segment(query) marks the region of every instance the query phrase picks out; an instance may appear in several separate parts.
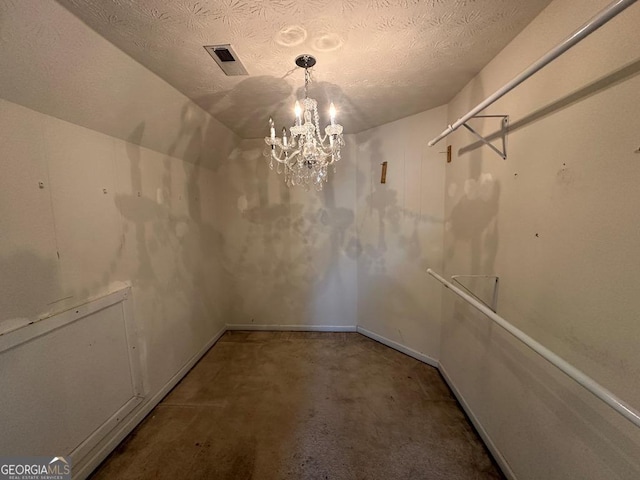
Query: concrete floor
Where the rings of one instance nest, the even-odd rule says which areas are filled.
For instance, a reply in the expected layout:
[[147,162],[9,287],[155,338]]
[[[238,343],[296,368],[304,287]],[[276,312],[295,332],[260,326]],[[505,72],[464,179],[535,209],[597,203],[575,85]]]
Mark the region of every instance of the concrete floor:
[[503,479],[501,475],[436,369],[355,333],[249,332],[227,332],[180,383],[94,472],[93,479],[383,479]]

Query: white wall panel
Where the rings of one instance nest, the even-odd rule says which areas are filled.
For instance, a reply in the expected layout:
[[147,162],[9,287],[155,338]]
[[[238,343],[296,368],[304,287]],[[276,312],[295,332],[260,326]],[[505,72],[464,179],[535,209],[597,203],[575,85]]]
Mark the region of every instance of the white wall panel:
[[3,432],[0,442],[0,449],[4,455],[72,455],[76,461],[101,439],[142,400],[139,365],[132,319],[126,317],[123,302],[127,300],[129,289],[125,288],[108,296],[26,326],[2,336],[0,344],[0,374],[4,387],[0,391],[0,422]]
[[[383,337],[434,359],[439,356],[441,291],[426,278],[426,267],[439,268],[442,263],[444,181],[445,155],[426,146],[425,138],[442,128],[446,119],[446,107],[439,107],[356,135],[358,153],[357,202],[358,314],[358,325]],[[387,161],[386,183],[381,183],[381,164]]]

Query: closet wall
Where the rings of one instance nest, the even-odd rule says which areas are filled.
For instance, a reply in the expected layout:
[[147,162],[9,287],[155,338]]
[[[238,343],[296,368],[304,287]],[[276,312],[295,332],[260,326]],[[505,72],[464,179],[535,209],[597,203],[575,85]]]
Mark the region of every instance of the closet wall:
[[[453,144],[454,160],[446,169],[444,266],[446,275],[500,275],[498,313],[638,409],[640,405],[640,351],[637,347],[640,329],[637,319],[640,303],[637,291],[640,257],[640,230],[638,226],[640,163],[640,123],[637,108],[640,103],[640,6],[634,5],[482,113],[510,115],[507,161],[502,159],[462,129],[438,145]],[[444,291],[444,310],[440,365],[517,479],[567,479],[637,478],[640,474],[640,431],[466,304]],[[517,37],[449,104],[449,124],[456,120],[606,6],[607,0],[572,1],[556,0]],[[497,119],[470,121],[481,131],[490,136],[499,130]],[[483,293],[488,285],[475,285]]]
[[[443,106],[357,134],[357,196],[356,200],[357,238],[356,247],[358,275],[358,325],[369,333],[409,349],[411,353],[433,364],[439,356],[441,303],[441,290],[426,274],[426,268],[442,269],[442,256],[444,196],[443,192],[446,156],[440,148],[430,149],[424,140],[431,135],[436,136],[446,123],[447,106]],[[382,162],[387,162],[386,183],[381,183]]]
[[[5,333],[48,316],[85,303],[128,284],[132,285],[132,310],[139,341],[137,351],[141,360],[145,403],[157,401],[184,368],[196,359],[225,327],[231,297],[220,253],[224,242],[217,211],[218,171],[240,141],[226,128],[177,91],[98,35],[56,3],[26,0],[2,5],[0,55],[0,147],[2,170],[0,177],[0,331]],[[30,397],[21,411],[5,412],[12,424],[43,413],[27,409],[36,396],[38,408],[55,415],[55,422],[39,428],[60,428],[60,438],[75,421],[75,412],[49,405],[52,392],[38,389],[31,376],[22,376],[16,385],[4,385],[3,392],[21,391],[30,384]],[[45,360],[14,355],[0,357],[0,377],[11,378],[16,369],[31,361],[29,371],[36,375],[41,366],[36,361],[62,366],[68,361],[90,370],[93,360],[85,356],[69,359],[70,351],[61,351]],[[8,431],[2,450],[5,454],[51,455],[57,444],[27,452]],[[65,389],[67,371],[60,369],[56,388]],[[120,365],[122,351],[115,351],[104,361]],[[103,327],[94,333],[98,347],[106,341]],[[110,382],[99,385],[107,401]],[[76,445],[65,445],[65,454]]]

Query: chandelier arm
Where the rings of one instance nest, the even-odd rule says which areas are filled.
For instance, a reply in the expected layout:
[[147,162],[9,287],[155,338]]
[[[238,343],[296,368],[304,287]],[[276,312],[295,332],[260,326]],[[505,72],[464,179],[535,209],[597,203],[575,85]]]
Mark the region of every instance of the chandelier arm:
[[335,123],[335,107],[331,104],[330,112],[331,122],[327,127],[321,129],[317,100],[308,97],[309,84],[312,80],[312,67],[316,63],[315,58],[309,55],[300,55],[296,60],[296,64],[305,70],[304,98],[295,104],[296,120],[293,127],[289,129],[292,136],[288,137],[284,128],[282,137],[275,137],[275,125],[270,118],[270,137],[265,137],[265,142],[269,146],[264,153],[265,157],[270,158],[269,164],[272,169],[277,165],[277,172],[283,175],[286,185],[290,187],[298,185],[302,186],[307,190],[312,186],[319,191],[328,180],[329,175],[328,168],[341,159],[340,150],[344,143],[342,135],[342,126]]
[[323,156],[328,157],[332,155],[333,153],[333,152],[330,147],[325,146],[327,145],[321,144],[318,149],[320,150]]
[[288,158],[289,158],[291,164],[297,163],[296,162],[298,157],[302,149],[303,148],[300,148],[296,149],[291,152],[290,153]]
[[[271,158],[282,164],[286,164],[291,163],[291,159],[295,157],[299,152],[299,150],[286,151],[285,149],[278,149],[281,151],[278,153],[276,153],[277,148],[271,150],[270,158]],[[283,156],[284,153],[284,158]]]
[[281,149],[279,154],[275,153],[277,149],[272,149],[270,158],[280,163],[286,163],[286,156],[284,159],[282,156],[284,152]]

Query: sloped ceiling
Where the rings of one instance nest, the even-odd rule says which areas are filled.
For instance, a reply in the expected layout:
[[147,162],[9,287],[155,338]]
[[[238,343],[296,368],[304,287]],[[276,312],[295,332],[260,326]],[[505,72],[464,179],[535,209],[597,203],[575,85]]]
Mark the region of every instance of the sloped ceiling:
[[[318,100],[323,111],[330,100],[338,107],[338,119],[348,133],[354,133],[446,103],[492,58],[548,4],[548,0],[132,0],[57,0],[105,38],[178,89],[243,138],[255,138],[267,135],[267,118],[272,115],[278,125],[290,125],[293,118],[292,106],[296,96],[301,97],[305,74],[293,64],[296,56],[307,52],[318,58],[309,95]],[[248,76],[226,77],[202,46],[230,43],[249,72]]]

